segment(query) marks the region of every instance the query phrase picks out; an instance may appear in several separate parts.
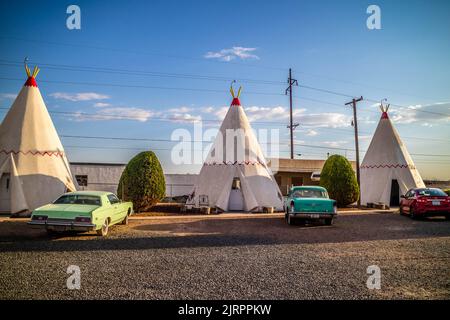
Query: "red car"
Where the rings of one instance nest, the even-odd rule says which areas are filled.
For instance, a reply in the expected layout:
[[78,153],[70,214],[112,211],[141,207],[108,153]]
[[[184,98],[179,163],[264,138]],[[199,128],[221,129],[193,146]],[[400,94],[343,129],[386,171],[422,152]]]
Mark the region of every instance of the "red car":
[[404,215],[408,214],[413,219],[432,216],[445,216],[446,220],[450,220],[450,197],[440,189],[436,188],[418,188],[409,190],[406,194],[401,196],[400,209],[400,214]]

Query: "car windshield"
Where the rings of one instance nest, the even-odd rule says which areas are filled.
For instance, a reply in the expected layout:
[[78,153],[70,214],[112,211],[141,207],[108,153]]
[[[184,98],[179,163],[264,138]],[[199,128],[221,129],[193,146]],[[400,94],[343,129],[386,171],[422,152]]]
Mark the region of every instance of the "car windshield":
[[294,198],[328,198],[328,196],[327,192],[319,189],[296,189],[298,190],[294,190],[293,195]]
[[54,202],[54,204],[72,204],[89,205],[93,205],[100,206],[101,202],[100,197],[96,196],[88,195],[63,195]]
[[448,195],[441,190],[439,189],[418,189],[417,191],[417,195],[422,196],[446,196]]

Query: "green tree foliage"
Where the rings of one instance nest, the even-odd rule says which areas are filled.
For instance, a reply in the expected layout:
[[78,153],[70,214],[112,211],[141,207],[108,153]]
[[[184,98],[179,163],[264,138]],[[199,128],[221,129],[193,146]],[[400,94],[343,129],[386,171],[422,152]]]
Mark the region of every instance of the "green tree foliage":
[[158,159],[154,152],[150,151],[140,153],[130,160],[122,174],[118,187],[117,194],[123,201],[132,201],[135,212],[143,212],[148,210],[155,204],[163,199],[165,195],[165,179],[162,168]]
[[342,207],[353,203],[358,200],[359,194],[359,188],[357,182],[356,176],[349,161],[345,157],[338,155],[333,155],[326,161],[321,172],[320,181],[320,185],[325,188],[326,188],[331,198],[337,201],[338,206]]

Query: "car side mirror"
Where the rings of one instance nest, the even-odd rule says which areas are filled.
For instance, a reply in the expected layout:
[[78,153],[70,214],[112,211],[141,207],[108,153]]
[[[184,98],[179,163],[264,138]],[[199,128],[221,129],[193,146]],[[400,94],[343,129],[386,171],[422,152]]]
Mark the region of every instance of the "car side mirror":
[[404,199],[408,198],[404,195],[399,196]]

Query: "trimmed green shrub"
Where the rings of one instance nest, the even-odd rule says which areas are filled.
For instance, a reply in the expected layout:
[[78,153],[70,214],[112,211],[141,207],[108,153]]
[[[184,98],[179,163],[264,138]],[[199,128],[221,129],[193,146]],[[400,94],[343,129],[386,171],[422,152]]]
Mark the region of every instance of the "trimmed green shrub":
[[134,212],[143,212],[148,210],[155,204],[163,199],[165,195],[165,179],[162,168],[158,159],[154,152],[150,151],[140,153],[130,160],[123,172],[118,185],[117,194],[123,201],[133,201]]
[[322,169],[320,177],[320,185],[328,190],[329,197],[337,201],[337,206],[342,207],[351,204],[357,201],[359,196],[359,185],[358,187],[356,176],[350,163],[345,157],[338,155],[333,155],[328,158]]

